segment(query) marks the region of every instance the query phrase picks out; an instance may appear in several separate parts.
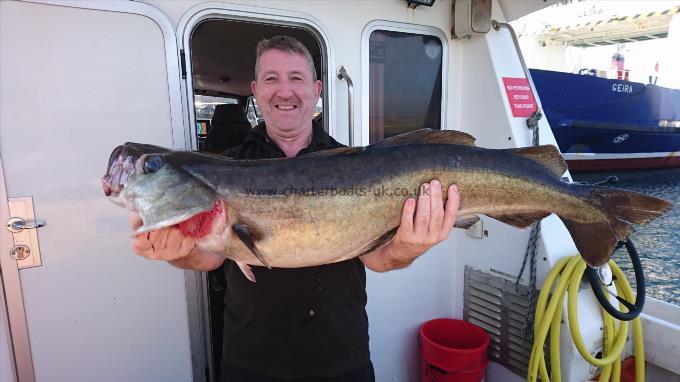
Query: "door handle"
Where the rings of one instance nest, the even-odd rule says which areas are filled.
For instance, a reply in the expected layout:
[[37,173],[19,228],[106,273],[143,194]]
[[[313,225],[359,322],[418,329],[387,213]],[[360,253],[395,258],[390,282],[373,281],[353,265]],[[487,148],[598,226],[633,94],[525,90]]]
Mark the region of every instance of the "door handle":
[[13,233],[18,233],[26,229],[35,229],[46,226],[46,222],[42,221],[32,221],[26,222],[23,218],[17,217],[11,217],[6,223],[7,230]]
[[354,147],[353,131],[354,133],[353,100],[353,83],[344,66],[340,66],[337,71],[337,78],[341,80],[345,80],[347,82],[348,92],[348,104],[349,140],[348,142],[350,147]]
[[18,269],[41,266],[42,262],[40,252],[37,229],[46,226],[46,222],[42,220],[36,219],[33,206],[33,198],[29,196],[27,197],[16,197],[8,198],[9,213],[6,216],[10,217],[5,221],[5,227],[11,234],[14,246],[10,252],[10,254],[17,262]]

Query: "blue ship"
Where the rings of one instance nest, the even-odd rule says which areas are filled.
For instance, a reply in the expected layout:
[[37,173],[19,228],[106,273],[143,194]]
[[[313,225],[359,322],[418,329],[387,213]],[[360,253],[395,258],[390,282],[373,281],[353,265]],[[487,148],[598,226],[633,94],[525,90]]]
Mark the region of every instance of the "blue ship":
[[531,75],[541,101],[542,107],[551,127],[560,149],[571,170],[598,170],[655,168],[680,166],[680,90],[622,80],[605,79],[590,75],[583,75],[534,69],[530,69]]

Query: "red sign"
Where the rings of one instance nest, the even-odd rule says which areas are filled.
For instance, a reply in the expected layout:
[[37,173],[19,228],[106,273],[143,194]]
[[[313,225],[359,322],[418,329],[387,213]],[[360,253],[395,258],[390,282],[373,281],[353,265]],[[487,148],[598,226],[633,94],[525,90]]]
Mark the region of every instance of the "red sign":
[[503,77],[503,82],[511,109],[513,117],[528,117],[537,109],[537,105],[527,79],[525,78],[509,78]]

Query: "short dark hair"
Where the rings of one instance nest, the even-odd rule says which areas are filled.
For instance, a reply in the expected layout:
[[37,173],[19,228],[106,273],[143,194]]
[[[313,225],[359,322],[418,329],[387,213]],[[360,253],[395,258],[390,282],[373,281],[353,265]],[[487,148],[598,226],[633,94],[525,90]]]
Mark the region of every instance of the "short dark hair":
[[284,35],[280,35],[267,39],[263,39],[258,43],[256,51],[255,77],[257,80],[257,74],[259,70],[260,57],[266,51],[274,49],[286,52],[298,54],[306,58],[310,70],[314,81],[318,80],[312,56],[307,48],[298,40],[290,36]]

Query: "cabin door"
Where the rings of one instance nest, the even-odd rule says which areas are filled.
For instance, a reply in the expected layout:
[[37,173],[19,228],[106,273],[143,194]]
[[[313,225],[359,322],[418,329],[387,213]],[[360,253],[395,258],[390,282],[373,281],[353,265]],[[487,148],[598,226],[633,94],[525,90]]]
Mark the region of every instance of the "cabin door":
[[[126,141],[144,142],[170,147],[185,147],[179,87],[180,79],[174,30],[169,21],[153,7],[140,2],[67,2],[56,4],[4,1],[0,3],[0,190],[0,254],[4,299],[0,306],[0,380],[5,381],[176,381],[203,380],[193,375],[184,272],[166,264],[142,259],[130,252],[128,214],[104,198],[100,181],[113,148]],[[45,226],[10,234],[5,223],[11,217],[23,218],[28,226],[35,221],[45,222]]]

